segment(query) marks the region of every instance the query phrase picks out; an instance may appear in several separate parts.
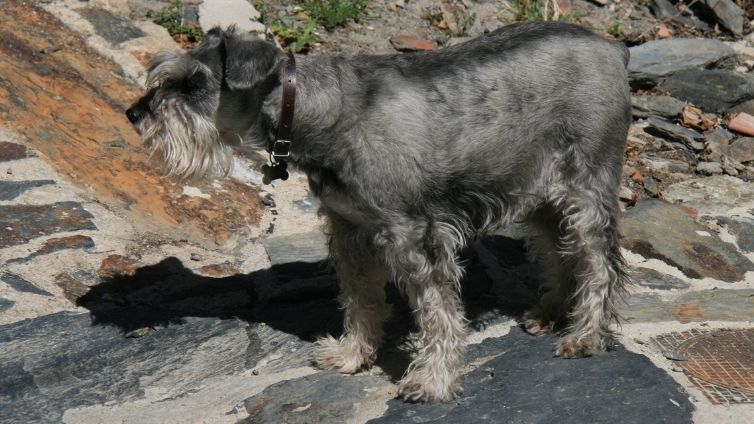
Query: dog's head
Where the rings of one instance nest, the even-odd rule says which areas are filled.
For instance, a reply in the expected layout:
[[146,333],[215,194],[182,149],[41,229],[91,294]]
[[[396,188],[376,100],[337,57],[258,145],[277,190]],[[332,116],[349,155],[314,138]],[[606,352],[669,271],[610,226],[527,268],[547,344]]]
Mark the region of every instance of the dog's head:
[[263,146],[264,140],[255,140],[251,130],[257,121],[264,95],[276,81],[284,56],[275,46],[251,35],[238,32],[232,27],[225,31],[215,27],[206,34],[201,45],[185,54],[174,52],[161,53],[149,64],[147,80],[147,93],[127,110],[126,116],[141,135],[143,143],[167,174],[182,179],[192,179],[229,173],[232,162],[231,147],[248,141],[258,148]]

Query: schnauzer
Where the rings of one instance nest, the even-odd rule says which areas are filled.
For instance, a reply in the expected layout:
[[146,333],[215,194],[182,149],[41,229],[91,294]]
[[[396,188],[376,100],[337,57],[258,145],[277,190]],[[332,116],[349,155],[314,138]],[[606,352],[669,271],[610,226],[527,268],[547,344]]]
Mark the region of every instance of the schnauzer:
[[555,348],[555,355],[566,358],[588,356],[604,350],[611,335],[610,323],[618,317],[614,303],[628,281],[618,239],[618,193],[624,146],[632,115],[626,69],[628,49],[577,26],[560,23],[528,23],[508,26],[468,42],[438,51],[390,55],[339,57],[320,55],[288,57],[271,44],[232,29],[209,31],[200,46],[185,54],[167,53],[157,56],[148,69],[148,92],[126,112],[145,144],[170,175],[185,179],[228,174],[234,146],[272,150],[281,116],[286,68],[297,62],[289,162],[305,173],[327,219],[331,259],[339,276],[340,300],[345,313],[344,333],[340,338],[326,337],[318,340],[315,361],[319,367],[352,374],[373,363],[390,310],[385,298],[385,283],[392,280],[407,296],[420,332],[421,346],[399,384],[400,393],[406,400],[447,401],[457,396],[467,327],[458,297],[463,270],[457,255],[459,248],[482,235],[514,221],[525,223],[530,232],[527,242],[530,252],[550,267],[541,301],[523,316],[523,325],[531,334],[545,334],[560,324],[567,325]]

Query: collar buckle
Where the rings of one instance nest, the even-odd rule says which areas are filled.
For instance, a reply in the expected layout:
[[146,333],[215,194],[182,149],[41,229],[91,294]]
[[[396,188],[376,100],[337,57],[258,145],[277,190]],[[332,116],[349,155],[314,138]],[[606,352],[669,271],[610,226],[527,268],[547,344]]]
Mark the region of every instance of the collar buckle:
[[290,156],[290,152],[291,140],[285,140],[279,139],[274,142],[271,151],[271,155],[274,159],[287,158]]

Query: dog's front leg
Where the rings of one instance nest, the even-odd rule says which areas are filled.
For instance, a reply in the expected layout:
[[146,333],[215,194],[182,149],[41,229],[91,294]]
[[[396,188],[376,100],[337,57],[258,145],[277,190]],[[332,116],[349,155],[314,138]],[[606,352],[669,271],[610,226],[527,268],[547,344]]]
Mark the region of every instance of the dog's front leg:
[[458,266],[454,263],[443,266],[435,266],[429,279],[415,278],[409,279],[404,286],[414,313],[415,320],[420,325],[420,335],[422,346],[400,382],[399,392],[404,399],[411,401],[443,402],[454,399],[461,389],[457,381],[463,359],[465,334],[465,319],[461,308],[456,277],[461,273],[453,272],[451,276],[441,270]]
[[344,334],[338,339],[328,336],[318,340],[314,357],[315,362],[319,368],[336,370],[345,373],[354,373],[373,363],[377,351],[382,341],[383,332],[382,325],[390,314],[390,308],[385,299],[385,286],[387,279],[385,269],[375,259],[373,255],[367,255],[362,246],[356,245],[354,229],[332,224],[332,232],[330,246],[332,260],[337,272],[340,289],[339,301],[344,311]]

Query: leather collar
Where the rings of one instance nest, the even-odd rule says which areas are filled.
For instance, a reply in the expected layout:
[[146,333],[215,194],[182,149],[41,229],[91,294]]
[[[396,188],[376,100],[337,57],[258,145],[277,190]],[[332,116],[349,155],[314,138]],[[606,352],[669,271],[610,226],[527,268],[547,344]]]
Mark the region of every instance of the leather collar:
[[288,62],[285,68],[283,81],[281,112],[275,141],[272,147],[271,152],[272,159],[278,161],[283,160],[290,156],[290,146],[293,140],[292,133],[296,94],[296,64],[294,55],[288,52]]

